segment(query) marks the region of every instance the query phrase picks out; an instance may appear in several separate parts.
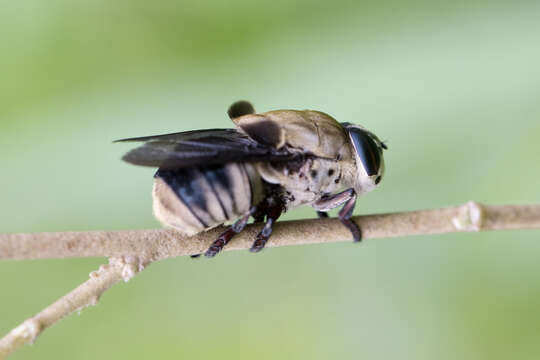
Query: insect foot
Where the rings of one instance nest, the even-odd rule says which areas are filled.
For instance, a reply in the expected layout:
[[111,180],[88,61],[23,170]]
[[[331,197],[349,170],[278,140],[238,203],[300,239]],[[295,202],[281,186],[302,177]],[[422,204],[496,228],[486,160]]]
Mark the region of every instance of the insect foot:
[[260,252],[265,246],[271,234],[272,230],[271,225],[269,228],[268,226],[268,222],[263,229],[256,237],[256,239],[250,249],[250,252],[257,253],[255,252]]
[[[241,218],[237,221],[225,231],[213,242],[209,248],[205,253],[205,257],[213,257],[223,250],[224,247],[236,234],[241,232],[245,227],[251,215],[254,210],[252,209],[248,214]],[[199,257],[196,254],[195,257]],[[194,256],[191,257],[194,258]]]
[[345,225],[351,232],[353,236],[353,240],[355,243],[361,241],[362,237],[362,233],[360,227],[356,223],[351,220],[352,214],[355,207],[357,195],[353,191],[351,198],[348,200],[340,211],[338,216],[343,225]]
[[229,227],[226,231],[221,234],[220,235],[211,245],[205,253],[205,256],[210,258],[216,256],[232,238],[236,233],[232,227]]

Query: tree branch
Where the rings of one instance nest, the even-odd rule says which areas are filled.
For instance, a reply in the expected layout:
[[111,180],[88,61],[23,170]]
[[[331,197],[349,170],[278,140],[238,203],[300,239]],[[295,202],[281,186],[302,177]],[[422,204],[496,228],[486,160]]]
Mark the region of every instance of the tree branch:
[[66,316],[76,311],[80,311],[88,306],[97,304],[100,297],[106,290],[123,279],[126,282],[132,277],[141,269],[136,262],[118,258],[111,258],[109,264],[103,265],[96,271],[90,273],[90,278],[82,284],[49,306],[33,317],[26,320],[7,334],[4,338],[0,339],[0,359],[3,359],[18,348],[26,343],[33,343],[40,334],[47,328]]
[[[8,234],[0,234],[0,259],[27,259],[106,256],[110,257],[133,256],[145,261],[155,261],[164,258],[202,253],[224,228],[218,228],[189,237],[184,236],[172,230],[161,229],[151,230],[30,233]],[[427,210],[360,216],[352,218],[362,228],[364,239],[382,238],[467,231],[540,228],[540,205],[512,205],[490,206],[469,202],[461,206]],[[351,236],[347,229],[335,218],[277,222],[267,247],[333,242],[350,241]],[[249,225],[226,246],[225,250],[248,249],[262,224]]]
[[[24,259],[102,256],[110,257],[109,264],[90,274],[90,279],[33,317],[25,321],[0,340],[0,359],[27,342],[33,342],[43,330],[70,313],[96,303],[103,292],[122,279],[127,281],[151,262],[170,257],[202,253],[223,229],[217,228],[188,238],[170,230],[164,230],[68,232],[16,234],[0,234],[0,259]],[[362,228],[364,239],[370,239],[413,235],[490,230],[517,229],[540,229],[540,205],[515,205],[493,206],[482,205],[475,202],[469,202],[461,206],[428,210],[361,216],[352,218]],[[276,226],[267,247],[346,241],[351,241],[351,233],[336,219],[318,219],[280,222]],[[262,224],[249,226],[226,246],[224,250],[249,249]]]

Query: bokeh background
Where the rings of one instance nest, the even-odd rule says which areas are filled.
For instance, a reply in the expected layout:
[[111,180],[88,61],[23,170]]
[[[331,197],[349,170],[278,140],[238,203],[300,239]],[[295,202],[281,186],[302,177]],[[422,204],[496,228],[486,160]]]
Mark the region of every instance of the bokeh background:
[[[107,1],[2,1],[0,13],[0,232],[143,229],[159,226],[151,214],[152,169],[133,167],[118,160],[130,145],[110,143],[117,138],[231,125],[224,111],[237,99],[250,99],[260,111],[281,108],[316,109],[330,113],[339,120],[363,124],[388,142],[387,169],[381,188],[359,200],[357,214],[458,205],[472,199],[492,204],[540,203],[540,6],[539,2],[339,1]],[[18,351],[12,359],[180,358],[261,359],[405,359],[538,359],[540,355],[540,234],[537,230],[470,234],[457,234],[368,241],[357,247],[349,243],[269,249],[257,255],[246,252],[225,253],[210,261],[176,257],[153,265],[127,284],[118,285],[105,294],[98,306],[68,318],[46,331],[35,344]],[[85,280],[105,259],[0,261],[0,331],[2,335]],[[286,219],[314,217],[313,210],[303,209],[287,214]]]

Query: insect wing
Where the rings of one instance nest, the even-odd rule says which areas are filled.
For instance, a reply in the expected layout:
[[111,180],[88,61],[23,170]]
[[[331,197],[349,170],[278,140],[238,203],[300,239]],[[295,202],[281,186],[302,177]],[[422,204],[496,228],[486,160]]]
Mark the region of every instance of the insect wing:
[[144,142],[144,144],[128,152],[122,159],[128,162],[137,165],[156,167],[167,169],[182,168],[200,165],[222,164],[232,162],[274,161],[278,162],[292,159],[296,156],[287,149],[276,149],[270,146],[261,144],[234,129],[211,129],[207,130],[199,130],[153,136],[117,140],[116,142]]

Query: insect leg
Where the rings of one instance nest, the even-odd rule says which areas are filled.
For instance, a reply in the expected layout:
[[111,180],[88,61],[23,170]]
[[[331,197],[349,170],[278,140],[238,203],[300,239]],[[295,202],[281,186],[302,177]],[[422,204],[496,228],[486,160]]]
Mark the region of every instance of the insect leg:
[[219,235],[219,236],[211,245],[207,250],[204,255],[207,257],[213,257],[219,253],[223,248],[232,238],[236,233],[231,225],[229,228]]
[[312,206],[316,209],[319,216],[320,217],[319,213],[328,211],[337,207],[345,203],[350,200],[354,193],[354,189],[351,188],[337,194],[324,196],[315,202]]
[[279,218],[283,211],[283,207],[281,203],[276,203],[268,206],[267,219],[265,225],[256,237],[255,241],[250,249],[251,252],[258,252],[262,250],[266,244],[272,232],[272,228],[275,221]]
[[353,242],[360,242],[362,238],[362,233],[360,227],[354,222],[350,219],[356,204],[357,194],[353,191],[351,197],[345,204],[338,214],[340,220],[351,232],[353,236]]
[[328,212],[320,211],[315,212],[317,213],[318,218],[327,218],[330,216],[326,213]]
[[260,223],[264,222],[265,217],[268,212],[269,207],[268,200],[266,199],[259,204],[258,204],[252,212],[252,215],[254,219],[254,223]]
[[244,229],[253,211],[249,211],[251,212],[241,218],[223,232],[219,236],[211,245],[205,253],[205,257],[213,257],[218,254],[231,239],[235,235],[240,232]]
[[353,188],[351,188],[337,194],[324,197],[314,203],[313,207],[317,210],[317,214],[321,217],[320,213],[334,208],[344,204],[343,208],[340,211],[338,216],[340,220],[351,232],[355,243],[361,241],[361,231],[357,224],[350,220],[356,203],[357,196]]

